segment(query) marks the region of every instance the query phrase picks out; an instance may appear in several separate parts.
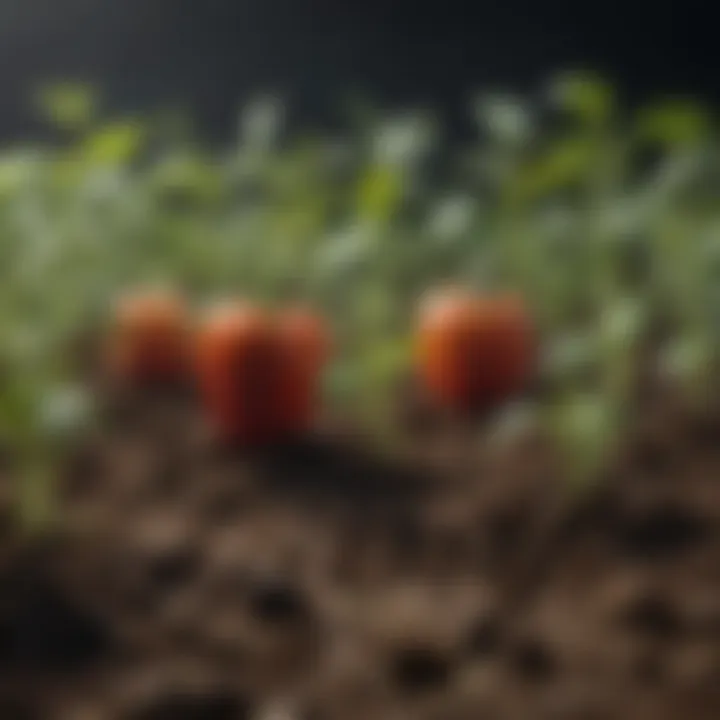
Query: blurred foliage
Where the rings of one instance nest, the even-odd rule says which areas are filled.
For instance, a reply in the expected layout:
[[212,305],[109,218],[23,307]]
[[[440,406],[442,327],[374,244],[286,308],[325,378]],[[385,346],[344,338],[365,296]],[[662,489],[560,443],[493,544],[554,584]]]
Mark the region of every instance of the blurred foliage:
[[85,127],[93,121],[97,106],[97,99],[94,89],[90,86],[79,83],[60,83],[44,87],[39,90],[36,97],[36,103],[43,116],[62,129],[75,130]]
[[73,333],[98,320],[118,288],[159,279],[173,281],[199,302],[228,292],[273,302],[296,297],[316,304],[329,316],[337,335],[337,356],[327,384],[331,402],[352,405],[354,412],[383,413],[392,384],[411,361],[410,331],[415,300],[429,285],[456,279],[480,288],[495,285],[521,290],[533,312],[544,344],[541,372],[553,391],[546,396],[550,424],[584,470],[620,429],[639,346],[649,327],[662,327],[665,363],[696,389],[704,368],[716,368],[720,319],[720,216],[717,136],[708,111],[685,102],[665,101],[631,115],[621,113],[612,86],[601,78],[573,74],[555,78],[542,102],[502,94],[479,98],[475,105],[479,137],[453,158],[440,145],[437,124],[425,113],[382,118],[363,113],[351,137],[292,137],[283,126],[283,107],[272,97],[250,104],[239,120],[237,142],[220,154],[206,149],[181,116],[100,121],[95,91],[72,83],[42,89],[37,99],[44,116],[63,132],[55,145],[5,149],[0,155],[0,425],[3,439],[29,457],[54,456],[60,425],[78,426],[88,404],[77,399],[50,410],[74,375],[64,350]]

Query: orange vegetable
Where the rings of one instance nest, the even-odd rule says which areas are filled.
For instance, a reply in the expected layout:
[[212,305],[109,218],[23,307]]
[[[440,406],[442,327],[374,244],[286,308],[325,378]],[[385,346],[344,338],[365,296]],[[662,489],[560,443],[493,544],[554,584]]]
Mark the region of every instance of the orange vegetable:
[[292,311],[276,317],[256,307],[239,303],[231,303],[214,311],[206,320],[199,332],[197,350],[197,370],[200,389],[207,415],[217,431],[226,438],[249,444],[259,444],[301,434],[308,429],[315,411],[317,383],[327,352],[327,338],[324,327],[319,318],[306,311]]
[[528,377],[533,361],[533,336],[531,322],[522,302],[518,297],[506,295],[478,297],[458,288],[432,293],[420,306],[417,334],[417,362],[419,374],[434,401],[451,409],[466,411],[488,409],[508,399],[521,390]]
[[308,310],[294,309],[285,313],[278,318],[277,330],[284,358],[284,368],[279,381],[280,390],[276,397],[279,432],[289,434],[300,432],[308,428],[313,419],[317,398],[320,374],[329,354],[330,346],[329,336],[322,321]]
[[125,379],[138,382],[160,382],[178,379],[185,371],[187,366],[189,329],[186,310],[182,299],[167,290],[149,290],[125,295],[119,299],[114,309],[113,326],[108,349],[108,363],[112,372]]

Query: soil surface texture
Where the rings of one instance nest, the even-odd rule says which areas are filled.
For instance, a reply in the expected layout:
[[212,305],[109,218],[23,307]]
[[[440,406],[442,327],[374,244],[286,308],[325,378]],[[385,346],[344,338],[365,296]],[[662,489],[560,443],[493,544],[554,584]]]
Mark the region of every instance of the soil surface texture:
[[616,460],[594,488],[569,488],[547,443],[527,432],[505,443],[484,441],[459,429],[416,422],[399,460],[381,460],[370,439],[334,426],[299,444],[249,453],[216,445],[204,430],[190,399],[179,394],[156,395],[106,392],[103,425],[73,453],[62,473],[59,503],[62,526],[42,541],[23,541],[14,529],[10,510],[11,470],[0,469],[0,720],[663,720],[720,718],[720,413],[690,413],[669,398],[657,398],[624,441]]

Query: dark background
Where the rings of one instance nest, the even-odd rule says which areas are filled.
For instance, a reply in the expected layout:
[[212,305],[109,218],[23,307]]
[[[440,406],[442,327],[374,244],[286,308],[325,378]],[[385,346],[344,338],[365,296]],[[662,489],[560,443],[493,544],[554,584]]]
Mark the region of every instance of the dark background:
[[665,92],[698,95],[717,102],[720,96],[717,39],[709,6],[702,14],[689,3],[643,5],[639,3],[550,3],[534,0],[412,3],[399,0],[85,0],[0,0],[0,81],[3,95],[0,140],[31,136],[41,131],[26,101],[35,85],[53,78],[89,79],[101,85],[112,111],[136,111],[173,103],[188,106],[208,134],[218,138],[231,134],[240,101],[263,90],[276,91],[290,102],[296,124],[332,123],[343,100],[356,93],[386,105],[433,105],[444,112],[455,131],[462,129],[469,97],[480,87],[529,89],[555,70],[578,66],[599,69],[618,81],[631,101]]

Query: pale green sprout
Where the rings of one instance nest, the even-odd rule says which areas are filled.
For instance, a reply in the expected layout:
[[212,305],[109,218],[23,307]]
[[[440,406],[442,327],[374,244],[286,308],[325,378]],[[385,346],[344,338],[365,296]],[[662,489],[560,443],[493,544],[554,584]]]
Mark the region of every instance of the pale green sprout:
[[4,156],[0,157],[0,203],[5,199],[15,199],[37,186],[41,178],[45,159],[40,151],[29,148],[10,151],[5,151]]
[[60,444],[64,444],[78,437],[80,433],[86,431],[93,414],[93,407],[92,400],[87,389],[77,385],[63,385],[49,390],[41,406],[39,423],[41,431],[47,437]]
[[526,145],[532,138],[534,130],[532,117],[530,111],[524,102],[519,98],[508,95],[485,95],[475,102],[475,116],[479,124],[488,132],[492,139],[505,146],[516,148]]
[[253,153],[262,155],[269,152],[275,147],[283,126],[285,109],[282,102],[278,98],[267,96],[255,100],[247,105],[241,113],[239,131],[239,137],[242,146]]
[[647,312],[641,299],[629,297],[618,297],[605,307],[601,317],[599,331],[603,361],[603,386],[609,400],[621,413],[631,392],[638,368],[639,345],[647,324]]
[[476,201],[470,197],[462,195],[456,195],[441,200],[434,208],[428,222],[428,229],[430,234],[438,239],[439,244],[450,244],[464,237],[470,230],[478,212]]
[[368,261],[376,251],[376,244],[377,236],[370,225],[358,224],[333,233],[317,248],[315,263],[316,273],[327,282],[342,281],[351,273],[366,266]]
[[435,142],[435,126],[428,117],[418,114],[412,114],[391,119],[381,124],[377,129],[372,139],[372,157],[377,164],[412,170],[425,158],[432,148]]

